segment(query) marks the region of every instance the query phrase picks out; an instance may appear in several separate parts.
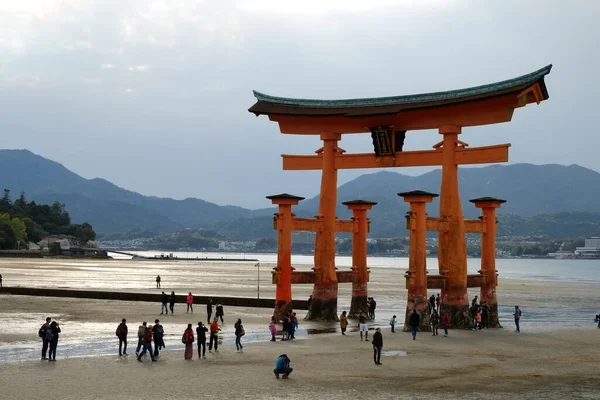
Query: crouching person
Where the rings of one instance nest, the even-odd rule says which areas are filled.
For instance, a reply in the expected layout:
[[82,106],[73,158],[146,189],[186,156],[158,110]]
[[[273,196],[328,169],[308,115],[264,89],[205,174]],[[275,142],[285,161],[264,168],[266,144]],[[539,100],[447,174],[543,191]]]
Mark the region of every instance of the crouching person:
[[277,379],[279,379],[279,375],[282,374],[282,379],[287,379],[293,370],[290,366],[290,360],[286,354],[281,354],[277,359],[276,364],[276,368],[274,369],[274,373]]

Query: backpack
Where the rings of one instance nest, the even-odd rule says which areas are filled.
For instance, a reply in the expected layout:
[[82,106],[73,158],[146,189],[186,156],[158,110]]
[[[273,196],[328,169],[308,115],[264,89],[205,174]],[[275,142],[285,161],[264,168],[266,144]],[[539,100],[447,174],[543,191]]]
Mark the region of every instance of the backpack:
[[187,344],[186,339],[186,335],[184,331],[184,334],[182,336],[182,342],[183,344]]
[[45,338],[46,336],[47,327],[44,326],[46,325],[42,325],[39,330],[38,332],[38,336],[41,338]]
[[115,333],[116,336],[119,337],[120,337],[122,333],[121,330],[121,325],[119,325],[116,330]]

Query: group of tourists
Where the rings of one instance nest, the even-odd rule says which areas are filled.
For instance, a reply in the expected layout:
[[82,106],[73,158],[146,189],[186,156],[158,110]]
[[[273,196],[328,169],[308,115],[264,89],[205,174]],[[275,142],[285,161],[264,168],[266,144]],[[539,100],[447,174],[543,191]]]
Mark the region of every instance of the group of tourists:
[[[489,307],[484,300],[480,305],[477,294],[472,300],[470,309],[469,309],[473,324],[473,330],[480,330],[489,328]],[[517,331],[519,331],[518,326],[517,327]]]
[[[176,295],[173,290],[169,296],[164,291],[161,294],[161,310],[160,315],[164,314],[168,315],[170,310],[171,314],[174,314],[174,308],[176,301]],[[186,314],[193,313],[194,295],[189,291],[186,297]],[[223,324],[224,322],[224,313],[223,306],[218,300],[215,306],[216,310],[215,317],[220,319]],[[213,312],[213,308],[212,299],[209,299],[207,303],[207,324],[211,324],[211,317]],[[160,275],[156,278],[159,279]]]

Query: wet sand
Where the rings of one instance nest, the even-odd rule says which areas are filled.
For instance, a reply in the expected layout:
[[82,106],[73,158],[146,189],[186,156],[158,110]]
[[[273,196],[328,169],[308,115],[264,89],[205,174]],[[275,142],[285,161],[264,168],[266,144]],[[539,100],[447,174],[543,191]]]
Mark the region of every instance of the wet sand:
[[[598,371],[600,364],[599,331],[592,322],[594,307],[600,303],[596,283],[501,280],[498,299],[504,308],[501,321],[506,329],[478,332],[452,330],[448,339],[421,332],[415,342],[405,333],[390,333],[386,323],[392,313],[402,316],[406,301],[402,269],[371,268],[370,293],[379,300],[377,324],[384,326],[384,351],[406,351],[408,356],[382,356],[383,367],[373,365],[371,345],[359,340],[358,333],[301,336],[294,342],[265,342],[266,328],[271,311],[266,309],[225,308],[225,335],[231,336],[234,319],[241,317],[247,330],[245,352],[239,355],[228,341],[218,354],[210,354],[207,360],[185,362],[182,350],[164,351],[159,362],[139,364],[134,358],[120,359],[116,354],[115,327],[122,317],[127,318],[130,330],[130,354],[133,350],[137,325],[143,320],[152,321],[159,317],[167,332],[167,348],[176,347],[186,324],[206,320],[205,305],[196,305],[194,316],[184,313],[184,305],[177,304],[174,316],[159,316],[160,304],[112,301],[14,296],[0,296],[0,358],[3,348],[31,347],[39,354],[38,328],[47,314],[63,322],[63,333],[58,349],[58,362],[24,361],[0,362],[0,399],[36,398],[89,399],[105,398],[124,399],[146,396],[174,399],[207,398],[289,399],[336,398],[492,398],[600,398]],[[125,281],[123,276],[155,276],[155,263],[105,262],[64,265],[65,261],[11,262],[0,260],[0,270],[14,282],[62,282],[62,286],[104,287],[108,290],[157,291],[143,278]],[[197,294],[250,295],[256,289],[255,268],[247,265],[178,263],[167,271],[168,291],[173,286],[178,293],[190,290]],[[275,380],[272,374],[275,358],[285,351],[290,357],[295,370],[290,380]],[[520,304],[524,310],[521,334],[514,334],[509,312],[513,304]],[[80,349],[107,346],[114,355],[82,357],[66,349]],[[350,293],[349,285],[341,285],[339,309],[347,309]],[[272,297],[274,290],[267,273],[261,284],[261,295]],[[301,328],[328,329],[336,325],[301,322]],[[310,294],[310,286],[294,287],[294,294],[302,298]]]
[[[401,350],[408,352],[408,356],[382,356],[382,367],[373,364],[371,344],[360,341],[356,333],[346,335],[322,335],[317,338],[287,342],[246,344],[244,354],[235,353],[231,345],[203,360],[183,361],[183,351],[164,352],[157,363],[139,363],[132,357],[120,359],[114,356],[60,360],[55,363],[36,361],[0,364],[0,398],[13,399],[53,398],[70,399],[128,399],[140,397],[168,398],[173,400],[194,398],[295,399],[325,398],[330,399],[445,398],[454,399],[485,398],[489,399],[522,398],[598,398],[598,332],[593,330],[530,335],[519,335],[506,330],[479,332],[452,332],[449,338],[419,334],[415,342],[405,333],[390,333],[387,329],[384,333],[384,351]],[[276,358],[280,353],[288,353],[294,371],[289,380],[276,380],[271,372]]]

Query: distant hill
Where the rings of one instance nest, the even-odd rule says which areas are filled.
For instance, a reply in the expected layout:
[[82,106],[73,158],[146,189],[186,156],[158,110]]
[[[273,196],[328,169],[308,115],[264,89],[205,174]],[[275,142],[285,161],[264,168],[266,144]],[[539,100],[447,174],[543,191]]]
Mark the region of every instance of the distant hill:
[[[86,179],[70,171],[60,164],[25,150],[0,150],[0,188],[8,188],[15,197],[21,190],[26,192],[28,199],[51,204],[56,200],[66,205],[74,223],[89,222],[98,233],[127,232],[131,230],[162,233],[191,228],[210,229],[225,237],[240,239],[267,237],[273,235],[272,224],[273,208],[254,210],[233,206],[222,206],[199,199],[176,200],[143,195],[119,187],[103,179]],[[461,168],[459,173],[461,197],[465,217],[476,218],[480,213],[468,200],[475,197],[492,196],[508,200],[499,211],[514,232],[527,228],[530,232],[548,229],[559,229],[563,231],[576,222],[569,220],[567,212],[576,213],[579,226],[575,231],[594,231],[593,222],[600,211],[600,173],[578,166],[514,164],[510,165],[496,165],[480,168]],[[441,171],[437,170],[416,177],[385,171],[363,175],[339,187],[339,218],[349,218],[350,214],[340,202],[355,199],[364,199],[378,202],[370,214],[371,222],[371,236],[385,237],[404,236],[403,224],[407,205],[397,196],[398,192],[420,189],[439,193]],[[298,216],[314,216],[318,210],[318,196],[301,202],[295,210]],[[436,216],[439,205],[437,200],[427,207],[430,216]],[[544,224],[539,218],[530,218],[536,215],[543,215]],[[581,213],[591,213],[579,220]],[[319,187],[319,182],[315,181],[315,193]]]
[[103,179],[86,179],[72,172],[59,163],[46,159],[27,150],[0,150],[0,188],[9,188],[15,197],[21,191],[25,191],[28,198],[40,202],[51,203],[56,200],[66,205],[74,221],[86,221],[92,224],[97,232],[124,232],[135,229],[148,230],[158,233],[168,232],[189,227],[205,227],[239,218],[246,218],[257,214],[254,211],[234,206],[220,206],[203,200],[190,198],[183,200],[146,196],[119,187]]

